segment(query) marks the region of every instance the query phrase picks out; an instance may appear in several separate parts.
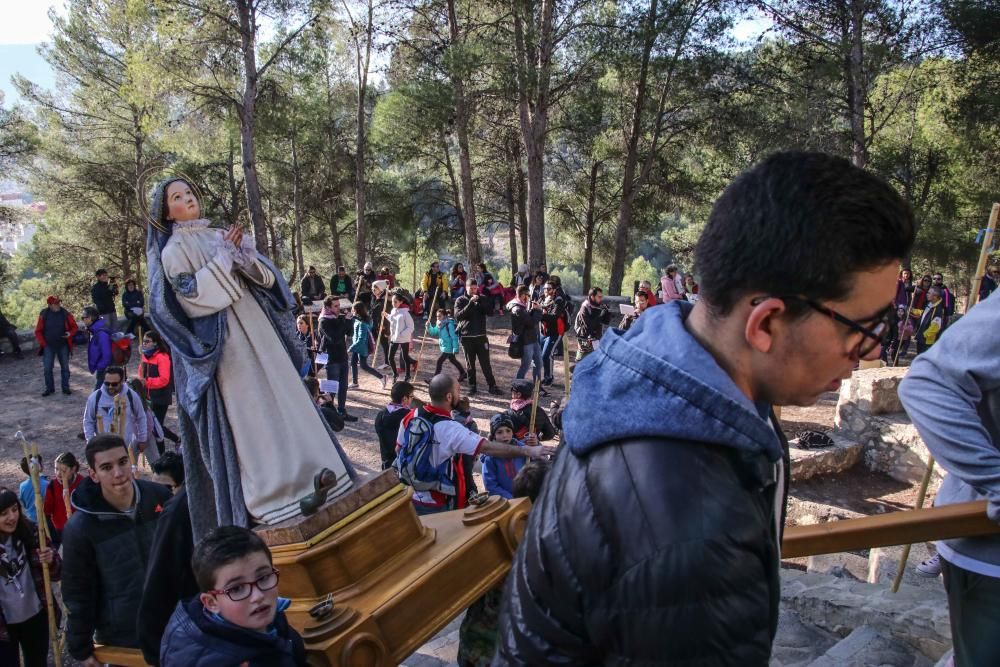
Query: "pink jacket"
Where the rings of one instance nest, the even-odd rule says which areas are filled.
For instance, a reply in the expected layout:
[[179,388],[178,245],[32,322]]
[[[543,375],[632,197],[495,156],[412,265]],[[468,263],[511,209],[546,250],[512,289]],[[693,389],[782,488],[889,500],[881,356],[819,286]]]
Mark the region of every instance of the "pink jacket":
[[673,279],[663,275],[660,280],[662,292],[663,304],[673,300],[680,300],[684,298],[682,294],[678,291],[675,283]]

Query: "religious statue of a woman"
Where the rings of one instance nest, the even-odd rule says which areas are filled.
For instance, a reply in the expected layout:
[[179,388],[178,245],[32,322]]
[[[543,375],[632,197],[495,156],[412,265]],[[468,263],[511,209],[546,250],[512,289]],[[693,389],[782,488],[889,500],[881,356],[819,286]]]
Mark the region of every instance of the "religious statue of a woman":
[[201,215],[201,204],[193,186],[181,177],[160,182],[152,196],[147,244],[151,320],[171,349],[187,489],[196,539],[217,525],[273,524],[317,508],[322,501],[347,491],[357,474],[309,395],[299,375],[304,353],[295,334],[292,294],[282,275],[236,224],[227,230],[212,227]]

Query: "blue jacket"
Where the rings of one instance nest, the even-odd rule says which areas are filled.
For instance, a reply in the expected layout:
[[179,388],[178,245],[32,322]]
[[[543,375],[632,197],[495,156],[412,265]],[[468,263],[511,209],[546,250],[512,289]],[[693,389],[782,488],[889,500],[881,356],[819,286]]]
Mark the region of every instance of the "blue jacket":
[[[507,458],[502,458],[486,455],[481,455],[483,481],[489,494],[496,495],[509,499],[513,497],[512,486],[515,477],[527,461],[527,457]],[[522,442],[513,439],[511,444],[518,446],[525,446]]]
[[456,329],[456,322],[451,318],[447,318],[440,326],[428,325],[427,330],[430,335],[439,337],[439,344],[441,352],[447,354],[453,354],[460,351],[460,339]]
[[[899,395],[903,405],[934,458],[947,473],[936,496],[935,506],[983,500],[988,500],[987,512],[992,521],[1000,521],[1000,339],[995,335],[1000,323],[1000,296],[990,296],[947,329],[936,344],[915,359],[899,388]],[[1000,535],[950,539],[938,543],[939,554],[953,565],[985,576],[1000,577]]]
[[780,597],[779,550],[787,487],[786,446],[767,405],[752,403],[684,325],[693,305],[682,300],[649,309],[628,332],[606,331],[598,348],[575,366],[573,391],[563,414],[564,442],[532,510],[508,578],[498,627],[499,647],[493,664],[542,666],[559,664],[768,665],[778,618]]
[[[35,504],[35,496],[32,480],[29,478],[22,481],[19,487],[19,498],[23,507],[25,515],[32,523],[37,523],[37,516]],[[41,495],[44,499],[49,480],[46,475],[40,473],[39,478]]]
[[197,595],[186,602],[178,603],[164,633],[161,644],[160,667],[221,667],[225,666],[268,667],[302,667],[306,666],[304,645],[300,636],[288,623],[283,611],[278,610],[272,628],[272,632],[267,634],[253,631],[208,616]]
[[102,318],[92,323],[89,328],[91,335],[88,347],[88,368],[92,374],[105,369],[112,363],[111,335],[106,326],[105,322]]
[[358,318],[354,318],[352,343],[348,349],[348,353],[356,353],[360,356],[368,356],[369,353],[368,342],[371,329],[371,324]]

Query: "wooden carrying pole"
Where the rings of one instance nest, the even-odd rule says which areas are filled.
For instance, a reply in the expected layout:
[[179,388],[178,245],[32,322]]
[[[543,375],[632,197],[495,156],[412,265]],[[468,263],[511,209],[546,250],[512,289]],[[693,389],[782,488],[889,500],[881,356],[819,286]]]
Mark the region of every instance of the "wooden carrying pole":
[[[918,491],[918,495],[915,501],[915,509],[922,509],[929,484],[932,477],[935,462],[933,457],[929,457],[927,467]],[[912,545],[906,544],[901,555],[894,580],[891,589],[893,593],[897,592],[901,583]]]
[[[386,284],[384,303],[378,332],[378,336],[376,339],[376,349],[373,358],[373,366],[377,359],[378,353],[381,348],[381,339],[388,313],[388,309],[390,298],[390,290]],[[383,362],[388,364],[389,360],[386,357]],[[387,345],[385,349],[389,349]]]
[[977,302],[983,276],[986,269],[990,250],[997,227],[1000,216],[1000,203],[994,203],[991,212],[988,224],[983,238],[981,251],[972,283],[972,289],[969,296],[967,309]]
[[[39,474],[41,470],[37,443],[33,444],[30,453],[26,442],[22,440],[22,445],[25,457],[28,462],[30,475],[34,493],[36,515],[38,519],[38,534],[39,550],[44,551],[47,547],[47,525],[44,512],[44,502],[41,494]],[[53,595],[48,563],[42,562],[43,585],[46,602],[50,642],[53,656],[53,660],[56,667],[61,667],[61,654],[59,646]]]
[[427,339],[427,329],[436,305],[436,299],[441,290],[436,288],[432,300],[429,313],[424,313],[425,319],[425,330],[421,342],[420,350],[415,363],[414,372],[414,380],[415,382],[420,371],[420,368]]
[[529,428],[529,433],[535,433],[536,422],[536,418],[538,407],[538,403],[540,391],[540,377],[535,379],[532,398],[532,405]]

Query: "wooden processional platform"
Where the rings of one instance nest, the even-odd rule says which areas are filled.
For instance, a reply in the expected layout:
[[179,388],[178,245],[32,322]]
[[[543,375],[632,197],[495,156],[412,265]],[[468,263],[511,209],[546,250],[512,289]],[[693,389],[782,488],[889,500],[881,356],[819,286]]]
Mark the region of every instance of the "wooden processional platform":
[[[293,600],[286,617],[304,639],[310,666],[371,667],[398,665],[483,594],[502,582],[511,566],[513,555],[525,529],[530,503],[527,499],[508,500],[492,495],[483,505],[418,518],[411,503],[412,489],[401,484],[392,469],[356,482],[356,488],[320,509],[315,515],[256,529],[272,551],[275,567],[280,570],[279,595]],[[101,646],[97,659],[119,665],[145,665],[138,651]]]

